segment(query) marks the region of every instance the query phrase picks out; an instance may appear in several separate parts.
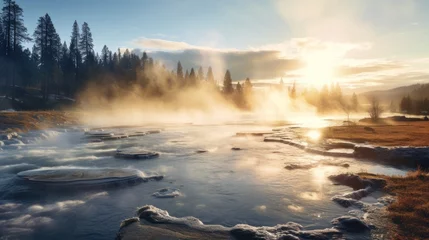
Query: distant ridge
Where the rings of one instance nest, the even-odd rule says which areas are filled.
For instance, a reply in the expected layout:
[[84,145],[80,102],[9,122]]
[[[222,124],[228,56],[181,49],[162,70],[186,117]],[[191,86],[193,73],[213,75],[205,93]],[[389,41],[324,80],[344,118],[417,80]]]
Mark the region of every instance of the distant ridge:
[[362,97],[370,98],[374,96],[378,98],[380,101],[384,102],[388,102],[392,101],[394,102],[398,102],[400,101],[402,97],[410,95],[411,99],[420,99],[429,98],[429,83],[426,83],[422,84],[416,84],[405,86],[403,86],[391,89],[385,90],[370,91],[362,93],[359,95]]

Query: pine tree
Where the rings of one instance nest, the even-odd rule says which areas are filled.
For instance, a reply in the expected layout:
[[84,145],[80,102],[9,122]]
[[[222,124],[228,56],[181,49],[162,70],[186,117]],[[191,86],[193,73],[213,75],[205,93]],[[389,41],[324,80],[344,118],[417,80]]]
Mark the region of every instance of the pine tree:
[[79,49],[83,58],[86,61],[89,55],[90,56],[93,52],[93,46],[94,48],[92,34],[90,30],[89,26],[85,21],[84,24],[82,26],[82,31],[79,42]]
[[296,97],[296,84],[294,80],[294,84],[293,82],[292,88],[289,89],[289,94],[290,98],[295,99]]
[[252,87],[253,87],[251,82],[249,78],[246,78],[246,79],[243,85],[243,90],[245,95],[247,96],[251,95],[252,91]]
[[353,111],[358,111],[359,107],[358,98],[357,100],[357,95],[353,92],[351,103],[352,106],[351,107]]
[[4,36],[5,42],[5,55],[9,57],[11,55],[12,51],[12,47],[13,37],[12,39],[13,33],[13,27],[12,22],[14,17],[13,16],[13,9],[14,1],[10,0],[4,0],[4,6],[2,9],[2,16],[1,20],[3,25],[5,38]]
[[72,28],[72,32],[69,49],[70,53],[70,55],[74,63],[76,69],[78,69],[80,65],[81,61],[81,55],[79,49],[79,42],[80,36],[79,27],[77,21],[75,21]]
[[49,92],[49,84],[54,81],[54,72],[57,66],[59,58],[59,53],[60,51],[59,46],[61,46],[59,35],[57,33],[50,17],[47,13],[45,16],[39,18],[37,26],[33,35],[34,36],[35,44],[34,50],[40,57],[40,65],[45,75],[44,80],[42,83],[42,91],[44,99],[46,99]]
[[229,70],[227,70],[224,77],[223,86],[223,91],[225,94],[229,94],[233,93],[234,90],[232,84],[232,80],[231,75]]
[[[2,9],[2,16],[1,21],[4,29],[5,35],[4,39],[5,43],[4,51],[7,58],[11,60],[12,64],[10,69],[11,73],[10,77],[12,86],[16,86],[16,74],[17,76],[16,68],[19,67],[19,59],[22,55],[22,43],[31,40],[24,25],[23,16],[23,10],[15,1],[11,0],[4,0],[4,6]],[[12,97],[14,101],[15,98],[15,88],[13,88]]]
[[101,61],[104,68],[107,68],[109,66],[109,62],[111,53],[106,45],[105,44],[102,50],[101,57]]
[[236,86],[236,93],[241,94],[242,92],[242,88],[240,82],[238,82]]
[[203,81],[204,79],[204,75],[202,67],[200,66],[198,70],[198,79],[199,81]]
[[13,41],[12,50],[15,54],[22,46],[21,44],[24,42],[30,41],[31,39],[28,34],[27,29],[24,25],[23,14],[23,9],[17,4],[13,1],[12,8],[12,12],[13,16],[12,21],[12,33]]
[[3,26],[3,24],[0,18],[0,57],[5,56],[6,54],[6,42]]
[[177,69],[176,72],[177,76],[177,80],[180,82],[182,82],[184,77],[183,74],[183,70],[180,60],[177,65]]
[[193,68],[191,68],[191,70],[189,74],[188,85],[192,86],[196,86],[197,84],[197,77]]
[[216,85],[215,84],[214,76],[213,74],[211,66],[208,69],[206,77],[207,82],[210,84]]

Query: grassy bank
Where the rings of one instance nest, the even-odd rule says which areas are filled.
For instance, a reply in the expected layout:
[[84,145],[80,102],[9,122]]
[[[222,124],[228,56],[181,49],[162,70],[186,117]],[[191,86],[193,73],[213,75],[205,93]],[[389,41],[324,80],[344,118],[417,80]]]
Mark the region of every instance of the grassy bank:
[[360,174],[361,177],[367,177],[371,178],[378,177],[385,179],[387,184],[383,189],[383,191],[396,196],[397,200],[388,207],[389,216],[393,223],[397,225],[397,232],[394,234],[396,239],[429,239],[429,173],[419,170],[412,172],[403,177],[393,176],[376,175],[365,173]]
[[323,137],[327,138],[344,140],[359,143],[367,143],[379,146],[412,146],[416,147],[429,146],[429,121],[416,121],[414,122],[400,122],[388,124],[370,125],[340,126],[328,127],[322,130]]
[[31,130],[50,128],[54,127],[67,125],[76,123],[77,119],[73,113],[60,111],[20,111],[16,112],[0,112],[0,132],[23,132]]

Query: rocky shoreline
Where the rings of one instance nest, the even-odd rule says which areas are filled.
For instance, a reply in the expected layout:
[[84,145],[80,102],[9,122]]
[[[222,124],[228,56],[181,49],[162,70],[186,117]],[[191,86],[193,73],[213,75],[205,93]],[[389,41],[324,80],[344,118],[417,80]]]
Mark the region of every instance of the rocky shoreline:
[[418,168],[429,169],[429,147],[414,147],[406,146],[386,147],[361,144],[348,141],[344,141],[337,139],[321,139],[318,141],[309,141],[301,136],[298,132],[295,131],[295,136],[290,136],[290,132],[282,131],[277,129],[270,134],[266,134],[264,138],[264,142],[276,142],[285,144],[299,148],[307,152],[327,156],[353,158],[367,160],[388,165],[417,169]]

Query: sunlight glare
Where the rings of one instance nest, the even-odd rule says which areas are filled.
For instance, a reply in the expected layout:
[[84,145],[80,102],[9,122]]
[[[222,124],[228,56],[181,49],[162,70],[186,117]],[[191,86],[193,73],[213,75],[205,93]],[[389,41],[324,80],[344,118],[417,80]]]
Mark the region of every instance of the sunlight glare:
[[320,131],[316,130],[312,130],[308,132],[307,135],[308,138],[313,141],[317,141],[320,140],[321,136],[321,135]]
[[319,88],[326,84],[331,84],[334,80],[334,71],[337,64],[337,60],[334,54],[332,54],[328,51],[317,52],[309,53],[304,55],[304,60],[306,67],[302,71],[303,77],[303,81],[308,84]]

